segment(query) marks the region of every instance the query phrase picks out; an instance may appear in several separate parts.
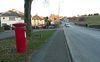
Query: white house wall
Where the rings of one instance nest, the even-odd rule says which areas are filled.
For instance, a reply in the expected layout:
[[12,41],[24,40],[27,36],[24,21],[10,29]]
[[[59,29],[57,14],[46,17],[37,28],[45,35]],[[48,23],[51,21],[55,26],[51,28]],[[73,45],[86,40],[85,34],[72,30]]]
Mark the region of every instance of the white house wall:
[[1,21],[5,21],[9,20],[9,17],[1,17]]
[[32,26],[35,26],[35,20],[32,20],[31,22]]
[[45,24],[45,21],[43,19],[42,22],[43,20],[42,24]]
[[44,20],[39,20],[39,25],[44,24]]
[[20,21],[21,20],[20,16],[19,18],[15,18],[16,21]]
[[39,23],[38,24],[38,20],[34,21],[37,23],[35,23],[37,27]]
[[38,26],[46,23],[45,22],[44,20],[32,20],[31,22],[32,26]]
[[9,20],[9,17],[1,17],[1,28],[3,24],[6,24],[12,26],[12,24],[19,23],[24,23],[24,20],[21,20],[21,18],[15,18],[15,20]]

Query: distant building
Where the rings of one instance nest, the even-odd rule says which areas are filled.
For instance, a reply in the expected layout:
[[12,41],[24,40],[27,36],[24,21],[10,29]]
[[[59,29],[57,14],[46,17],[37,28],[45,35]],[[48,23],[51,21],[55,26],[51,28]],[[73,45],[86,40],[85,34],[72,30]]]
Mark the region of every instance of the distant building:
[[51,24],[54,23],[52,24],[57,24],[59,21],[59,16],[54,14],[51,14],[48,18],[50,20]]
[[58,21],[59,20],[59,16],[54,14],[52,14],[49,16],[49,20],[54,21]]
[[24,14],[22,12],[18,11],[17,11],[13,9],[14,10],[10,10],[1,14],[0,20],[1,22],[1,27],[5,24],[10,25],[12,28],[12,24],[22,22],[20,23],[24,23]]
[[32,22],[31,20],[32,25],[34,28],[39,27],[40,27],[40,28],[45,26],[45,23],[44,18],[37,15],[36,15],[32,17]]

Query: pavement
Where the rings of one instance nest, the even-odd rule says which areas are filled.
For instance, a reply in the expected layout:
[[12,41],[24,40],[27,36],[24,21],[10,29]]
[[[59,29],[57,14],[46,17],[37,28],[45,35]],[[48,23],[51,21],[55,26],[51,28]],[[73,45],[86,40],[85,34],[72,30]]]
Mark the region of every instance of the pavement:
[[70,53],[67,43],[63,30],[64,29],[58,29],[55,33],[48,41],[40,50],[39,48],[39,51],[33,54],[31,58],[30,62],[72,62],[71,54]]

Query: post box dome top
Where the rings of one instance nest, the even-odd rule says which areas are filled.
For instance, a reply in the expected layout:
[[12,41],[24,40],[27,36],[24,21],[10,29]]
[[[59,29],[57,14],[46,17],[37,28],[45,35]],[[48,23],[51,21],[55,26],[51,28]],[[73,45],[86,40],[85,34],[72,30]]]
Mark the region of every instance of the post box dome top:
[[14,24],[13,25],[13,26],[18,27],[22,27],[26,26],[26,23],[16,23]]

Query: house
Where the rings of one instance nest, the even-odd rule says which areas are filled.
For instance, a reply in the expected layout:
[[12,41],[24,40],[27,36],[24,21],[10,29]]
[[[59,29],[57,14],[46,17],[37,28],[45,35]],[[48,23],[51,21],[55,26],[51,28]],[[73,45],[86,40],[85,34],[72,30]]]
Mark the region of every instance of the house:
[[59,20],[59,16],[54,14],[52,14],[49,16],[49,20],[54,21],[55,21],[55,22]]
[[60,19],[59,15],[51,14],[48,18],[51,22],[51,24],[55,24],[55,25],[59,23],[59,17]]
[[0,18],[1,24],[0,22],[1,27],[6,24],[7,25],[11,26],[12,28],[12,24],[17,23],[21,23],[19,22],[24,23],[24,14],[21,12],[14,9],[13,9],[8,11],[3,13],[2,13]]
[[45,27],[45,23],[44,18],[37,15],[36,15],[32,17],[32,19],[31,23],[33,28],[41,28]]

